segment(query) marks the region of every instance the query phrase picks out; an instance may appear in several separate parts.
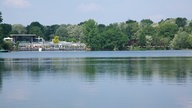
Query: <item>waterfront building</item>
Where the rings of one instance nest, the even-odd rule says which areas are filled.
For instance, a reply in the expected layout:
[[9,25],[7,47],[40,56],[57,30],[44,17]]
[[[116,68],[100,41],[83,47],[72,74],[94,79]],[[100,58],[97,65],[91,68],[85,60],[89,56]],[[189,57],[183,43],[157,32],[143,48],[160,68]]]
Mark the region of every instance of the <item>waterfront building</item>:
[[36,34],[10,34],[10,37],[13,38],[13,42],[15,43],[20,42],[28,43],[32,43],[35,38],[36,38]]

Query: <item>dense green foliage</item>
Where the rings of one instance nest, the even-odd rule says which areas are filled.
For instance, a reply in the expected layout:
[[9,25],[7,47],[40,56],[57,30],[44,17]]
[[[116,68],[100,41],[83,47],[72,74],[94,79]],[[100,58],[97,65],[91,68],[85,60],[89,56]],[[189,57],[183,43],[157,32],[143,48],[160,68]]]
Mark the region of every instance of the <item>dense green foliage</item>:
[[0,24],[3,20],[2,17],[2,13],[0,11]]
[[114,23],[107,25],[102,24],[98,24],[95,20],[91,19],[80,23],[76,25],[69,24],[53,25],[45,26],[36,21],[27,26],[26,27],[20,24],[16,24],[12,25],[3,23],[1,23],[3,20],[0,11],[0,49],[4,46],[3,38],[9,36],[9,34],[21,34],[28,33],[35,34],[39,37],[43,37],[47,41],[52,41],[55,35],[58,36],[60,41],[81,42],[85,43],[88,49],[93,50],[135,50],[158,49],[192,49],[192,21],[185,18],[168,18],[157,23],[155,23],[149,19],[144,19],[139,22],[130,19],[124,22],[118,23]]
[[[3,33],[1,25],[0,27],[0,49],[2,49],[3,39]],[[2,16],[0,11],[0,25],[2,21],[3,21]]]
[[54,45],[55,44],[59,43],[59,36],[54,36],[53,41]]

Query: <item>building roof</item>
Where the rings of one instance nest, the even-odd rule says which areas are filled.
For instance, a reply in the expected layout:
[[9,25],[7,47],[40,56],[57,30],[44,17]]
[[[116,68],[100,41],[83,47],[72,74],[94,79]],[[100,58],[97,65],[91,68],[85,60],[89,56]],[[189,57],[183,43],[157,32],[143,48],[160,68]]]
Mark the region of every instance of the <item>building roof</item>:
[[10,34],[10,37],[36,37],[36,34]]

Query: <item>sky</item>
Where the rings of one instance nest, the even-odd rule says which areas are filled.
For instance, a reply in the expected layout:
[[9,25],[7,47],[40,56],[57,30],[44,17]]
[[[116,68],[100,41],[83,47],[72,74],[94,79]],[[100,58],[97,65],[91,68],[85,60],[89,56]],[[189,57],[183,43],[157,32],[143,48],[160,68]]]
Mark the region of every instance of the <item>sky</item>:
[[3,23],[14,24],[19,24],[28,25],[32,22],[37,21],[44,25],[63,24],[78,24],[85,21],[89,19],[93,19],[100,24],[107,24],[119,22],[124,22],[130,19],[134,20],[139,21],[143,19],[150,19],[156,22],[160,21],[162,19],[171,18],[184,17],[191,21],[192,17],[192,0],[0,0],[0,10],[2,13]]

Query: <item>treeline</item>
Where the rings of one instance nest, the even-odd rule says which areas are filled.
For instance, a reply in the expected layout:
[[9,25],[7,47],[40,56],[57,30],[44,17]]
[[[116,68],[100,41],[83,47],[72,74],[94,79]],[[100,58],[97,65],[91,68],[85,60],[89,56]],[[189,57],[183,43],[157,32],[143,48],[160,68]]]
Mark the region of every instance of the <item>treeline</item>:
[[124,22],[118,23],[114,23],[107,25],[103,24],[99,24],[92,19],[80,23],[75,25],[70,24],[66,24],[58,25],[58,24],[46,26],[41,24],[38,22],[33,22],[26,26],[19,24],[12,24],[14,25],[9,24],[1,23],[3,20],[0,12],[0,49],[5,47],[3,43],[3,38],[9,36],[9,34],[35,34],[38,36],[42,37],[47,41],[51,41],[55,36],[59,36],[60,41],[80,42],[85,43],[90,50],[139,50],[169,49],[192,49],[192,21],[185,18],[168,18],[165,20],[161,20],[160,22],[156,23],[149,19],[144,19],[139,22],[133,20],[129,20]]
[[125,22],[118,23],[114,23],[109,25],[98,24],[93,20],[89,20],[83,23],[83,31],[84,35],[83,40],[91,50],[142,50],[169,49],[192,49],[192,21],[190,21],[185,18],[168,18],[165,20],[161,20],[160,22],[156,23],[149,19],[144,19],[139,22],[138,22],[134,20],[129,20]]

